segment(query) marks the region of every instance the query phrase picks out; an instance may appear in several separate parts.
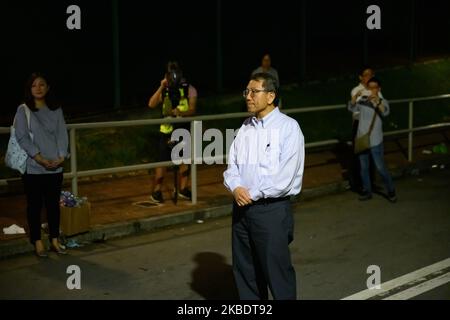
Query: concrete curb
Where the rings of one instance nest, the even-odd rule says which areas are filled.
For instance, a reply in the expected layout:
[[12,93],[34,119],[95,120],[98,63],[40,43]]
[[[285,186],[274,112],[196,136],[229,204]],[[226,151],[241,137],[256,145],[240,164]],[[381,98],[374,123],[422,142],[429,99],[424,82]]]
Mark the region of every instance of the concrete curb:
[[[187,211],[136,220],[93,226],[89,232],[69,237],[79,243],[86,242],[93,242],[133,235],[143,232],[147,232],[166,227],[195,222],[195,221],[230,216],[232,211],[232,204],[228,202],[221,205],[209,208]],[[4,259],[15,255],[33,252],[33,248],[30,244],[27,238],[22,238],[18,239],[6,240],[0,242],[0,259]],[[315,198],[321,196],[344,191],[349,183],[345,182],[335,183],[311,189],[307,189],[302,192],[302,195],[293,199],[294,202],[302,200]],[[48,239],[43,239],[45,243]]]
[[[155,230],[165,227],[195,222],[195,221],[230,216],[232,209],[232,204],[224,204],[209,208],[195,210],[191,210],[178,213],[159,216],[130,221],[109,224],[107,225],[93,226],[88,233],[77,235],[69,238],[79,243],[86,242],[92,242],[122,237]],[[392,170],[391,173],[394,179],[398,179],[404,177],[418,175],[422,172],[428,172],[432,170],[433,165],[442,166],[440,165],[450,166],[450,158],[448,155],[441,158],[418,162],[409,166]],[[339,193],[348,190],[348,181],[338,182],[314,188],[303,190],[300,196],[293,198],[293,202],[308,200],[323,196]],[[16,255],[26,253],[33,252],[33,248],[26,238],[0,241],[0,259],[4,259]]]

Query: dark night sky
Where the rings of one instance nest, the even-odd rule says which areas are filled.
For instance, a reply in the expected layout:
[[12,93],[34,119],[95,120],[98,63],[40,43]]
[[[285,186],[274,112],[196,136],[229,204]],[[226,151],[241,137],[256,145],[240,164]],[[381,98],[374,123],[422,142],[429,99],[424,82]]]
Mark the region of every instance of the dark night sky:
[[[52,84],[65,106],[82,110],[104,109],[113,106],[112,4],[108,0],[82,1],[7,1],[3,3],[3,52],[7,56],[1,60],[8,79],[6,110],[14,110],[20,101],[25,80],[33,70],[43,70],[51,76]],[[122,104],[126,106],[136,106],[144,104],[161,79],[166,61],[176,58],[180,61],[188,78],[198,89],[201,94],[213,94],[216,89],[216,26],[216,1],[165,1],[155,7],[155,1],[119,1],[120,45]],[[409,55],[409,28],[411,1],[317,1],[307,0],[306,43],[307,78],[315,79],[327,74],[352,73],[362,65],[362,41],[367,15],[364,11],[368,4],[378,4],[382,11],[382,30],[369,32],[369,63],[378,67],[407,63]],[[272,52],[273,66],[279,70],[282,84],[298,81],[300,72],[301,38],[301,2],[275,1],[222,1],[222,34],[223,78],[225,91],[240,90],[245,84],[252,69],[259,65],[261,54],[265,51]],[[416,0],[417,58],[448,55],[450,51],[450,25],[448,1],[434,1]],[[82,14],[82,30],[71,31],[66,28],[66,8],[72,4],[80,5]]]

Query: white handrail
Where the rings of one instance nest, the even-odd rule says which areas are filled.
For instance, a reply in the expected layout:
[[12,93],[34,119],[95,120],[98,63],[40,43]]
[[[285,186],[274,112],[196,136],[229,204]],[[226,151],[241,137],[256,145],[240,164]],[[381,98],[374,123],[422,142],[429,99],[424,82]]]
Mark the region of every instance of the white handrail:
[[[118,167],[79,171],[77,170],[76,131],[83,129],[91,129],[153,125],[158,125],[162,123],[191,123],[191,137],[197,136],[198,126],[193,124],[199,121],[205,121],[238,118],[245,118],[252,114],[245,112],[234,113],[178,118],[151,119],[139,120],[116,121],[89,123],[67,124],[70,134],[71,166],[71,172],[64,173],[64,178],[72,178],[72,191],[76,196],[78,192],[78,177],[86,177],[90,176],[151,169],[152,168],[173,166],[172,161],[157,162],[145,164],[124,166]],[[408,160],[412,162],[413,132],[446,127],[450,127],[450,123],[441,123],[418,127],[413,127],[413,106],[414,102],[436,100],[450,98],[450,94],[444,94],[435,96],[403,99],[389,100],[390,104],[401,103],[409,103],[408,129],[385,132],[385,136],[408,133]],[[282,109],[281,111],[286,114],[317,112],[331,110],[339,110],[347,107],[347,104],[338,104],[325,106]],[[196,161],[191,164],[191,171],[192,203],[196,205],[197,199],[197,180]],[[340,142],[337,139],[332,139],[308,143],[304,146],[307,148],[332,145]],[[218,155],[209,160],[225,160],[226,164],[227,155]],[[10,133],[10,127],[0,127],[0,134]],[[10,181],[15,179],[0,179],[0,185],[5,185]],[[190,149],[195,151],[195,139],[191,139],[193,144]],[[197,154],[195,160],[206,160],[199,158]]]

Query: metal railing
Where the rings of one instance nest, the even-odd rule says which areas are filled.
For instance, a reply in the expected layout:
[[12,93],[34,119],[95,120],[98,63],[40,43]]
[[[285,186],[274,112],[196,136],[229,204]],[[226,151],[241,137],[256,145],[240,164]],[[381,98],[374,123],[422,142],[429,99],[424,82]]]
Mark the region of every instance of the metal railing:
[[[70,139],[70,155],[71,172],[64,173],[64,177],[72,179],[72,193],[78,195],[78,178],[97,175],[127,172],[163,167],[174,166],[172,161],[157,162],[145,164],[90,170],[78,171],[77,166],[76,133],[78,130],[138,126],[158,125],[164,123],[183,123],[190,122],[191,126],[191,137],[195,137],[202,136],[200,129],[202,121],[230,119],[237,118],[244,118],[250,116],[250,113],[244,112],[215,115],[210,115],[191,117],[120,121],[68,124],[69,135]],[[412,162],[413,134],[415,132],[445,127],[450,127],[450,123],[442,123],[419,127],[413,127],[414,113],[414,102],[437,100],[450,98],[450,94],[408,99],[389,100],[389,104],[404,103],[409,103],[408,116],[408,129],[399,130],[387,132],[383,134],[386,136],[408,133],[408,161]],[[201,142],[197,139],[191,138],[191,158],[185,159],[191,163],[191,180],[192,204],[197,204],[197,164],[203,163],[204,160],[208,160],[215,161],[220,163],[227,159],[227,155],[219,155],[206,159],[196,153]],[[317,112],[347,108],[346,104],[340,104],[316,107],[310,107],[287,109],[280,110],[286,114],[292,114],[313,112]],[[340,142],[336,139],[331,139],[305,144],[305,148],[334,145]],[[1,127],[0,134],[10,132],[10,128]],[[1,179],[0,184],[6,184],[9,179]]]

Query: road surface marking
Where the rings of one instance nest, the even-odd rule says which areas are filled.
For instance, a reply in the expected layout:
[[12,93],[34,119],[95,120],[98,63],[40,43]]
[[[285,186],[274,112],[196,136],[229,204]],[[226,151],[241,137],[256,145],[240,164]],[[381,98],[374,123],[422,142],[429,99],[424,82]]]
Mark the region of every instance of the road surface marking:
[[417,280],[423,278],[428,275],[450,267],[450,257],[444,260],[402,276],[391,280],[381,284],[381,289],[367,289],[342,299],[340,300],[365,300],[388,292],[396,288]]
[[431,290],[447,283],[450,282],[450,272],[443,275],[428,281],[422,283],[418,285],[390,296],[382,300],[406,300],[414,297]]

